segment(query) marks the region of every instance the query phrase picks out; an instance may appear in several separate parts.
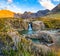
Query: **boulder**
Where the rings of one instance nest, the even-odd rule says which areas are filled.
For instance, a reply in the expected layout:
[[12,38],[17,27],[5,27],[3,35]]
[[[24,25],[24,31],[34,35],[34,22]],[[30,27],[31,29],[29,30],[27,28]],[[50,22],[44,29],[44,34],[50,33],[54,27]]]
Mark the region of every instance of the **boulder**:
[[47,31],[37,31],[35,34],[25,35],[26,38],[31,39],[37,39],[41,42],[45,44],[48,43],[53,43],[53,39],[54,35]]
[[45,27],[44,23],[41,21],[34,21],[33,20],[32,25],[33,30],[43,30]]
[[40,52],[40,56],[43,52],[43,54],[47,54],[48,50],[50,53],[51,49],[45,45],[41,45],[40,43],[40,45],[36,44],[32,44],[36,47],[35,51],[37,51],[35,52],[39,54]]

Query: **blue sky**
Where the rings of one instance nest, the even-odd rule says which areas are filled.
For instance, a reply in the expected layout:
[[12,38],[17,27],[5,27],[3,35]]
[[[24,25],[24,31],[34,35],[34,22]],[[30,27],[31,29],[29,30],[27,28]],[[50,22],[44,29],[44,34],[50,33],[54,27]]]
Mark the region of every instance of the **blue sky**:
[[56,5],[60,3],[60,0],[0,0],[0,10],[3,9],[5,9],[13,11],[17,13],[22,13],[26,11],[37,12],[38,10],[42,10],[47,9],[52,10]]

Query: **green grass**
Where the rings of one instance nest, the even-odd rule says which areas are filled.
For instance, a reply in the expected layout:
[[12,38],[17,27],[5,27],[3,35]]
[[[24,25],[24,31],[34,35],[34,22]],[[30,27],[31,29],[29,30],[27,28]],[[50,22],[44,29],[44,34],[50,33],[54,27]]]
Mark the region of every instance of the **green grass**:
[[52,14],[39,18],[36,19],[39,21],[43,21],[44,25],[45,23],[46,28],[55,29],[60,29],[60,13],[55,13],[57,14]]
[[[42,49],[38,49],[37,51],[37,47],[32,44],[31,41],[24,39],[26,38],[20,37],[20,39],[21,39],[19,43],[17,44],[16,49],[17,50],[13,50],[13,48],[11,46],[15,45],[14,44],[13,40],[12,42],[12,37],[11,37],[6,33],[13,28],[14,29],[10,24],[13,24],[15,26],[20,26],[17,24],[20,24],[18,23],[23,21],[19,19],[0,19],[0,38],[1,42],[3,42],[5,46],[6,47],[1,48],[4,49],[2,51],[5,56],[39,56],[37,55],[42,56],[55,56],[55,53],[51,51],[52,52],[48,51],[45,55],[42,50]],[[60,27],[59,24],[60,26],[60,21],[53,19],[55,20],[52,20],[48,19],[48,21],[44,20],[42,20],[45,24],[47,28],[60,28]],[[41,18],[38,19],[41,20]],[[40,50],[40,52],[38,51]],[[11,22],[10,23],[10,21],[11,21]],[[57,23],[58,23],[58,24],[57,25]],[[6,26],[7,26],[7,27],[6,28]]]
[[14,51],[11,47],[9,51],[8,52],[5,48],[3,51],[3,54],[6,56],[38,56],[36,55],[45,56],[57,56],[55,52],[51,51],[46,52],[48,53],[43,53],[42,49],[39,50],[41,50],[40,53],[36,52],[35,50],[31,50],[31,46],[30,49],[26,50],[28,49],[22,48],[24,47],[20,44],[22,43],[19,43],[17,51]]

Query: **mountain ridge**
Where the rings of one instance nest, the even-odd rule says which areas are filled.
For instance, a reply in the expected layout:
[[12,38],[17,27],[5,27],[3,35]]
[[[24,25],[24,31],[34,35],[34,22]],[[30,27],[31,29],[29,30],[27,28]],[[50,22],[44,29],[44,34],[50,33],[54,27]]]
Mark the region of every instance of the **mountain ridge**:
[[57,5],[57,6],[50,11],[48,9],[44,10],[40,10],[35,13],[25,11],[22,15],[21,13],[16,13],[9,10],[0,10],[0,18],[10,17],[17,18],[29,19],[30,18],[36,18],[45,16],[51,14],[59,13],[60,11],[60,4]]
[[56,7],[52,9],[52,12],[60,12],[60,2]]
[[39,17],[44,16],[50,11],[46,9],[47,10],[40,10],[35,13],[29,12],[23,12],[25,13],[18,15],[20,14],[15,14],[15,17],[26,19],[31,18],[35,18]]

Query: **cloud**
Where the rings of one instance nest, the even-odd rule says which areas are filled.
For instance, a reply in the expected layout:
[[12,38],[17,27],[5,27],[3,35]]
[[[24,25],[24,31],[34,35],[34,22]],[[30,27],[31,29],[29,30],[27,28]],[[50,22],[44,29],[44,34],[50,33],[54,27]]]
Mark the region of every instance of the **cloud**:
[[13,4],[8,4],[6,7],[6,9],[10,10],[17,13],[20,12],[18,13],[22,12],[21,8],[20,8]]
[[14,1],[12,0],[6,0],[9,2],[7,3],[12,3]]
[[52,0],[39,0],[39,3],[44,7],[47,9],[51,10],[56,6],[50,1]]

